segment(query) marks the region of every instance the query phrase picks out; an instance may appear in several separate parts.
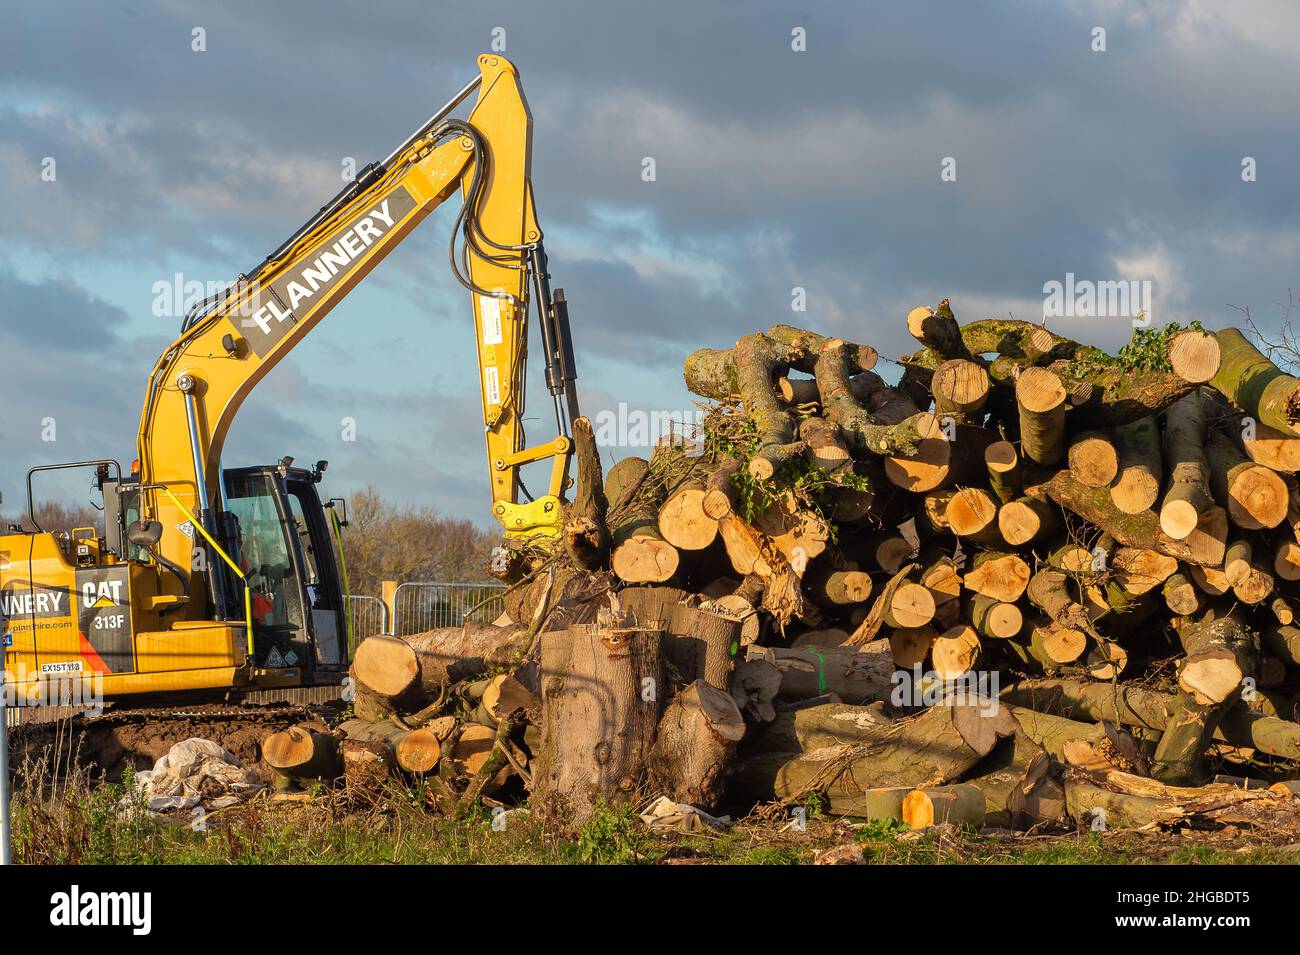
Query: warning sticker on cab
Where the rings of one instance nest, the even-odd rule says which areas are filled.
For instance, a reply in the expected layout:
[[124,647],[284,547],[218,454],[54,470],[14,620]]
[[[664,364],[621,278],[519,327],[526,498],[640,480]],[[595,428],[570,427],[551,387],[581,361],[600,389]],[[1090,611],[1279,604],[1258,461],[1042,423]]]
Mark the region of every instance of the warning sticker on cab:
[[69,661],[57,663],[44,663],[40,665],[40,672],[43,674],[52,674],[79,673],[83,671],[83,665],[82,661]]

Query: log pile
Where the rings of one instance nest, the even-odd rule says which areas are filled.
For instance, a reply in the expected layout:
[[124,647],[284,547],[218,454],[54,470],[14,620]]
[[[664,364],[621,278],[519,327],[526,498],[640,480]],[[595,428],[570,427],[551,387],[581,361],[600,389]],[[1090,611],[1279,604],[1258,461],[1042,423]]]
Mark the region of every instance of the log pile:
[[519,547],[505,567],[508,615],[496,624],[362,642],[353,665],[356,718],[331,735],[294,730],[266,740],[264,759],[286,778],[340,778],[360,792],[374,792],[376,778],[428,777],[445,806],[524,801],[556,832],[575,834],[603,804],[641,805],[659,795],[710,812],[795,811],[814,802],[830,813],[923,826],[945,823],[1022,829],[1061,824],[1126,827],[1230,822],[1266,825],[1298,817],[1300,662],[1300,381],[1283,373],[1236,330],[1144,330],[1116,357],[1029,323],[999,319],[959,325],[947,300],[905,318],[919,347],[887,372],[873,347],[782,325],[686,358],[686,385],[709,404],[699,442],[664,441],[648,458],[624,458],[603,475],[589,424],[574,425],[579,476],[557,545]]

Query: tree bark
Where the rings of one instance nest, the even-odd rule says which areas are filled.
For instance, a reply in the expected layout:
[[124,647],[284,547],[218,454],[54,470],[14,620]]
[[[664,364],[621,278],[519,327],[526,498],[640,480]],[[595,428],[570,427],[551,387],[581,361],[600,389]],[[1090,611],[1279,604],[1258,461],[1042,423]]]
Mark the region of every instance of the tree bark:
[[1284,481],[1276,472],[1250,461],[1231,440],[1215,429],[1210,429],[1207,435],[1205,450],[1210,472],[1211,486],[1217,500],[1225,506],[1233,523],[1245,530],[1255,530],[1276,527],[1288,517],[1289,491]]
[[1198,392],[1192,392],[1170,406],[1165,412],[1164,455],[1169,467],[1168,483],[1160,509],[1160,526],[1169,537],[1179,540],[1186,539],[1196,528],[1202,516],[1214,504],[1209,485],[1209,470],[1204,449],[1206,430],[1205,415],[1202,398]]
[[742,621],[734,617],[679,603],[672,608],[668,621],[665,650],[665,656],[675,666],[685,683],[702,681],[724,691],[729,691],[734,658],[739,651],[741,637]]
[[1162,480],[1162,466],[1159,433],[1154,418],[1148,417],[1118,427],[1114,433],[1119,469],[1116,477],[1110,488],[1111,499],[1117,509],[1126,514],[1143,513],[1152,507],[1158,499]]
[[589,419],[584,416],[573,421],[573,437],[577,476],[573,501],[565,506],[564,541],[568,554],[577,565],[588,570],[604,569],[608,560],[610,542],[606,519],[608,504],[603,489],[602,472],[599,453]]
[[1161,530],[1158,517],[1150,511],[1127,515],[1116,507],[1107,489],[1091,489],[1079,483],[1066,471],[1060,471],[1042,486],[1043,491],[1056,503],[1102,529],[1122,545],[1152,549],[1189,563],[1214,566],[1222,562],[1226,526],[1223,538],[1218,537],[1216,527],[1212,533],[1207,532],[1203,541],[1175,540]]
[[612,549],[612,570],[621,579],[630,583],[663,583],[676,573],[680,559],[678,550],[663,539],[658,530],[658,509],[663,499],[663,487],[651,473],[649,462],[640,458],[630,457],[620,460],[610,471],[605,482],[605,494],[610,504],[609,525]]
[[618,804],[636,801],[644,781],[646,764],[663,705],[664,687],[661,648],[663,630],[656,628],[611,629],[584,625],[542,636],[542,744],[533,778],[535,806],[548,826],[571,835],[588,823],[598,802]]
[[647,760],[652,782],[675,800],[709,811],[716,805],[721,794],[726,768],[745,731],[745,723],[731,695],[699,679],[683,689],[667,707],[658,725],[655,743]]
[[1021,450],[1025,457],[1040,465],[1051,466],[1059,463],[1064,455],[1066,391],[1059,377],[1047,369],[1031,367],[1024,370],[1016,381],[1016,397],[1020,413]]
[[1297,434],[1296,424],[1300,419],[1300,380],[1285,374],[1248,341],[1239,329],[1227,328],[1215,332],[1221,351],[1221,365],[1211,380],[1213,387],[1259,423],[1284,433]]

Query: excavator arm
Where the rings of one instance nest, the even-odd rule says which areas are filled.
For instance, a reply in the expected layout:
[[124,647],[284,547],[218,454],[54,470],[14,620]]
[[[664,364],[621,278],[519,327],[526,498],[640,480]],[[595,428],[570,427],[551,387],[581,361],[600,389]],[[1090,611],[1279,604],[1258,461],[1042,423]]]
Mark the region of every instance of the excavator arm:
[[[384,161],[370,166],[251,273],[188,317],[179,338],[164,352],[153,369],[140,422],[138,448],[145,514],[164,526],[157,552],[170,563],[189,568],[198,538],[187,525],[186,510],[196,515],[210,534],[218,534],[213,509],[220,509],[222,448],[239,407],[256,385],[339,301],[436,208],[458,191],[463,201],[452,239],[451,265],[458,279],[471,290],[494,515],[511,537],[556,534],[572,448],[569,426],[578,413],[573,388],[574,368],[563,289],[551,294],[530,182],[531,118],[514,65],[497,54],[478,57],[480,75]],[[524,447],[522,424],[528,317],[531,302],[536,302],[550,393],[555,403],[557,434],[553,441]],[[520,504],[519,468],[548,457],[552,462],[547,494]],[[466,122],[449,118],[451,111],[476,91],[478,96]]]

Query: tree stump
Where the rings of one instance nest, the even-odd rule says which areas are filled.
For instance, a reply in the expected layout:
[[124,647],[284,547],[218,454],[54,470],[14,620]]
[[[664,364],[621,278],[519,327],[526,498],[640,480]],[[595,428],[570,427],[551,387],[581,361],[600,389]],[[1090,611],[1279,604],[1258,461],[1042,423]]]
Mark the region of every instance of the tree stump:
[[534,805],[547,825],[557,832],[573,835],[590,820],[598,803],[621,804],[637,801],[645,780],[646,765],[663,705],[662,628],[647,627],[615,629],[583,625],[542,635],[542,740],[534,778]]

